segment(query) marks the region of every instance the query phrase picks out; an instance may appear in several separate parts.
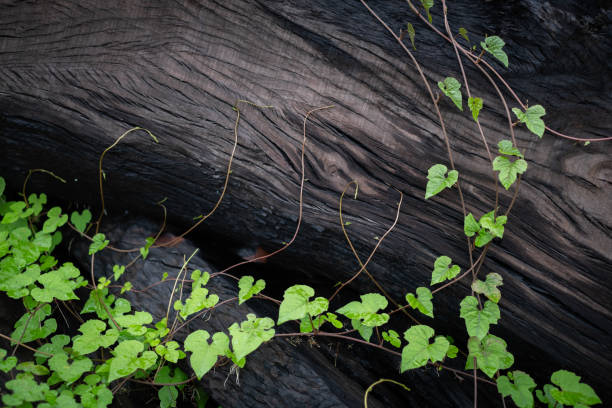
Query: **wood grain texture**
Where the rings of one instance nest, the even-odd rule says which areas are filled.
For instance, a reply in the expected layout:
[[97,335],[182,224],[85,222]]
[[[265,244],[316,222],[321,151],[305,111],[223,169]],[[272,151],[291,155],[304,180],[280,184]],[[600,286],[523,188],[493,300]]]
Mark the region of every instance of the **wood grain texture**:
[[[71,181],[64,186],[39,176],[33,179],[31,191],[52,188],[58,197],[96,205],[97,157],[122,131],[139,124],[159,136],[160,144],[153,144],[143,135],[131,135],[107,156],[104,167],[107,177],[106,190],[111,212],[133,211],[160,217],[154,203],[165,197],[174,224],[181,225],[212,207],[218,196],[233,139],[234,103],[238,98],[276,106],[271,110],[243,107],[239,146],[228,194],[217,214],[200,230],[203,237],[230,237],[238,244],[258,244],[271,251],[291,237],[297,216],[302,118],[309,108],[331,104],[336,107],[316,114],[308,125],[304,227],[293,247],[269,263],[292,268],[285,278],[287,284],[313,282],[331,292],[333,283],[349,278],[358,267],[341,235],[337,214],[339,193],[350,180],[360,181],[359,200],[346,200],[344,208],[351,235],[364,258],[394,219],[399,188],[405,195],[398,226],[380,248],[369,269],[397,299],[428,282],[434,259],[444,253],[464,267],[469,264],[462,235],[462,217],[456,191],[446,191],[430,201],[423,200],[427,169],[433,164],[448,162],[437,118],[412,65],[395,42],[357,2],[297,1],[134,1],[128,2],[0,1],[0,111],[2,123],[0,169],[16,189],[29,167],[44,167]],[[612,233],[612,165],[610,143],[581,145],[546,134],[542,141],[519,127],[516,135],[529,163],[517,204],[510,217],[504,240],[493,245],[482,273],[497,272],[504,276],[501,323],[493,332],[508,341],[517,359],[516,367],[543,377],[560,368],[574,369],[611,400],[604,375],[612,369]],[[611,72],[607,51],[612,49],[609,19],[598,2],[495,1],[478,3],[456,0],[449,5],[451,26],[468,28],[471,36],[498,34],[507,42],[511,68],[503,73],[524,100],[547,107],[547,124],[576,137],[610,136],[612,96],[605,81]],[[441,101],[469,211],[479,215],[491,209],[494,189],[488,160],[469,114],[458,112],[448,100]],[[417,56],[432,83],[459,72],[451,49],[415,19],[403,2],[374,1],[370,4],[397,30],[410,20],[417,30]],[[491,148],[508,136],[499,102],[487,82],[470,67],[472,92],[486,100],[481,121]],[[436,321],[422,320],[463,341],[457,303],[467,292],[467,282],[446,290],[435,298]],[[367,279],[358,279],[355,289],[373,290]],[[512,196],[502,194],[504,209]],[[440,26],[440,12],[433,15]]]

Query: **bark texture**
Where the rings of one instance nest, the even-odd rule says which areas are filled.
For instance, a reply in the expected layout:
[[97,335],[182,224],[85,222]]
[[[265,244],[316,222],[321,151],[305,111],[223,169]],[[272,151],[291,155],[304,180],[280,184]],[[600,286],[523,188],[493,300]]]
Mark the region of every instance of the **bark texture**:
[[[197,240],[228,240],[227,246],[277,249],[292,236],[297,221],[303,113],[314,107],[333,104],[333,109],[317,112],[308,124],[303,226],[294,245],[265,264],[279,273],[277,286],[305,283],[317,288],[319,295],[330,295],[336,282],[348,279],[359,267],[344,241],[338,221],[338,196],[350,180],[359,180],[359,200],[346,199],[343,208],[351,235],[363,260],[393,221],[400,191],[405,194],[398,225],[380,247],[368,269],[397,300],[429,282],[434,259],[444,253],[465,269],[470,266],[463,234],[463,217],[455,188],[427,201],[423,199],[428,167],[449,161],[437,118],[415,68],[398,45],[359,2],[277,0],[84,2],[50,1],[0,1],[0,171],[16,191],[30,168],[47,168],[68,180],[64,185],[37,173],[28,188],[97,207],[97,161],[101,152],[128,128],[138,125],[151,130],[161,142],[154,145],[145,134],[131,134],[104,159],[105,193],[111,215],[127,210],[160,218],[156,202],[164,198],[173,225],[182,226],[211,209],[218,197],[232,146],[236,99],[275,106],[260,110],[242,104],[238,148],[227,195],[217,213],[193,236]],[[535,374],[540,385],[555,369],[576,370],[603,398],[612,399],[605,380],[612,367],[612,233],[612,165],[610,143],[579,144],[547,134],[540,140],[519,126],[516,137],[530,164],[502,241],[493,243],[480,275],[495,271],[503,276],[500,323],[491,332],[507,340],[516,358],[515,368]],[[610,136],[612,97],[607,80],[610,76],[610,12],[602,1],[454,1],[448,5],[452,29],[467,28],[474,43],[487,34],[501,36],[507,43],[511,68],[501,71],[524,101],[547,107],[547,125],[576,137]],[[441,102],[468,211],[480,216],[494,206],[494,185],[488,158],[469,112],[459,112],[447,98]],[[422,25],[403,2],[371,1],[371,6],[397,31],[411,21],[416,27],[417,60],[423,65],[432,85],[447,76],[459,76],[453,49]],[[475,68],[467,66],[472,92],[486,101],[480,117],[489,145],[495,152],[498,140],[509,138],[504,112],[494,90]],[[467,280],[439,293],[434,300],[436,320],[414,315],[465,345],[463,321],[458,318],[460,300],[469,292]],[[337,307],[374,288],[366,277],[360,277],[337,303]],[[442,15],[437,1],[433,23],[442,28]],[[511,193],[501,192],[502,209],[510,203]],[[398,331],[405,331],[406,322],[398,322]]]

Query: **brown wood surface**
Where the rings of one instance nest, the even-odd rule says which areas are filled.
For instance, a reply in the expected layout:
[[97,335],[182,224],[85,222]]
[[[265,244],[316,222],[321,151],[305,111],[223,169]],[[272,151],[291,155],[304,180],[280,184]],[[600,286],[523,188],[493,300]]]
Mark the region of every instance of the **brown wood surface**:
[[[358,267],[343,238],[338,221],[338,197],[348,181],[359,180],[359,200],[347,199],[344,206],[348,229],[363,259],[393,221],[400,190],[405,194],[398,225],[380,247],[368,270],[399,300],[418,286],[428,285],[434,258],[445,253],[464,268],[469,264],[456,188],[425,202],[426,170],[435,163],[449,164],[438,121],[413,65],[395,42],[358,2],[230,0],[226,1],[34,2],[1,0],[0,7],[0,171],[17,190],[29,168],[46,168],[69,180],[65,185],[36,174],[28,190],[97,206],[97,161],[100,153],[124,131],[136,125],[150,129],[161,141],[154,145],[145,134],[132,134],[107,155],[104,166],[109,213],[131,211],[161,217],[155,203],[163,197],[174,225],[187,225],[193,217],[210,210],[219,195],[232,145],[235,113],[231,108],[238,98],[276,106],[262,111],[243,105],[238,148],[228,193],[220,209],[195,235],[200,241],[228,239],[237,247],[260,245],[271,252],[292,236],[298,211],[302,117],[307,110],[332,103],[336,107],[316,113],[308,126],[303,227],[294,245],[266,265],[283,271],[278,284],[309,283],[328,296],[334,283],[349,278]],[[516,357],[515,368],[533,373],[540,380],[559,368],[574,370],[611,401],[612,395],[605,385],[612,366],[612,233],[612,166],[610,142],[582,145],[546,133],[542,141],[519,125],[516,136],[529,164],[503,240],[493,244],[481,273],[499,272],[503,277],[500,323],[491,332],[507,340]],[[575,137],[610,137],[612,97],[605,78],[609,78],[610,22],[600,2],[561,1],[553,4],[526,1],[451,2],[449,18],[453,28],[467,27],[473,42],[493,33],[506,39],[511,68],[500,70],[525,101],[547,107],[546,124]],[[447,98],[441,101],[468,210],[479,216],[493,208],[494,188],[490,165],[469,112],[459,112]],[[371,5],[397,30],[412,21],[417,31],[417,56],[433,84],[447,76],[460,77],[452,49],[420,23],[403,2],[374,1]],[[485,100],[481,121],[491,149],[509,135],[500,104],[489,84],[470,66],[472,92]],[[464,342],[458,304],[469,291],[467,281],[439,293],[434,300],[436,320],[417,317]],[[374,290],[366,278],[355,282],[354,291]],[[500,202],[505,210],[512,195],[504,191]],[[440,27],[442,17],[437,3],[433,18]],[[332,308],[354,299],[348,293]]]

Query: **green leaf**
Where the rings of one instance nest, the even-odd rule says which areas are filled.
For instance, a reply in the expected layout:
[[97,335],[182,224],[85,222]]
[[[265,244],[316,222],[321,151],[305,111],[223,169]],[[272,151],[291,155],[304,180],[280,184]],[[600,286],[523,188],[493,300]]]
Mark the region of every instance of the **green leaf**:
[[33,215],[38,216],[41,212],[43,208],[43,207],[47,202],[47,196],[43,193],[38,196],[36,194],[32,194],[28,197],[28,201],[33,211]]
[[483,228],[492,234],[494,237],[503,238],[504,230],[504,226],[507,221],[507,216],[498,216],[494,218],[494,211],[485,214],[480,218],[479,222],[482,228]]
[[26,270],[18,274],[10,274],[7,279],[3,280],[0,279],[0,290],[7,292],[8,296],[15,299],[19,299],[29,294],[27,287],[31,285],[37,280],[40,275],[40,267],[36,264],[32,264],[27,267]]
[[49,369],[43,365],[39,365],[31,361],[26,361],[28,362],[23,362],[17,365],[17,370],[30,373],[36,376],[45,376],[49,375]]
[[0,177],[0,196],[1,198],[5,190],[6,184],[5,179],[2,177]]
[[410,40],[414,50],[416,50],[415,43],[415,30],[412,24],[411,23],[407,23],[407,30],[409,37]]
[[530,107],[524,112],[518,108],[512,108],[513,113],[514,113],[521,123],[525,123],[530,131],[536,135],[541,138],[545,130],[545,122],[540,118],[546,114],[545,109],[540,105],[535,105]]
[[[161,368],[157,374],[154,379],[155,382],[164,383],[176,383],[184,381],[188,379],[188,375],[182,370],[177,366],[173,367],[173,374],[171,374],[171,367],[166,365]],[[178,389],[182,389],[185,384],[177,385]]]
[[469,335],[477,338],[481,340],[488,334],[490,324],[496,324],[500,317],[500,312],[497,304],[490,301],[486,301],[483,310],[479,309],[478,300],[472,296],[467,296],[462,301],[460,305],[460,317],[465,320],[467,330]]
[[516,370],[516,371],[508,373],[508,375],[498,377],[496,381],[499,393],[504,397],[510,396],[518,408],[533,408],[534,403],[533,390],[537,385],[529,375],[521,371]]
[[[334,327],[339,328],[343,327],[342,323],[338,320],[336,314],[329,312],[325,315],[320,315],[316,317],[312,318],[312,324],[311,320],[308,316],[302,318],[300,324],[300,333],[306,333],[311,332],[315,329],[319,329],[325,322],[330,322]],[[314,323],[314,328],[312,327]]]
[[401,341],[397,332],[393,330],[389,330],[388,332],[383,330],[382,335],[383,339],[388,342],[392,345],[397,348],[401,347]]
[[145,370],[154,365],[157,360],[157,356],[155,352],[151,351],[144,351],[144,344],[136,340],[125,340],[118,344],[112,352],[114,356],[110,361],[109,374],[108,382],[111,382],[119,378],[127,376],[139,369]]
[[4,357],[7,355],[7,351],[4,349],[0,348],[0,371],[4,371],[2,372],[7,373],[18,363],[17,357],[14,356],[10,356],[6,358]]
[[125,266],[115,265],[113,267],[113,274],[115,281],[119,280],[120,277],[124,274],[125,270]]
[[15,329],[11,335],[11,338],[16,339],[21,339],[21,343],[27,343],[38,339],[46,337],[57,330],[57,323],[55,319],[44,319],[51,314],[51,307],[48,303],[37,310],[31,318],[29,313],[25,313],[15,324]]
[[92,218],[92,214],[89,210],[85,209],[80,215],[78,211],[75,211],[71,214],[70,221],[79,232],[83,233],[88,225]]
[[184,320],[190,315],[212,307],[218,303],[219,299],[218,295],[214,294],[208,295],[208,290],[202,286],[208,282],[210,275],[207,271],[202,274],[200,270],[196,270],[191,274],[192,284],[192,290],[190,295],[186,300],[184,304],[181,300],[177,300],[174,304],[174,309],[180,311],[180,315]]
[[50,302],[54,299],[65,300],[78,299],[78,297],[74,292],[74,290],[87,284],[83,277],[80,274],[80,272],[72,263],[68,262],[62,265],[59,269],[48,272],[39,276],[37,281],[45,287],[41,289],[37,287],[31,290],[31,294],[34,299],[40,302]]
[[387,299],[382,295],[374,293],[368,293],[370,294],[360,295],[362,302],[355,301],[351,302],[335,311],[351,319],[359,320],[361,324],[370,327],[380,326],[386,323],[389,319],[389,315],[385,313],[377,314],[376,312],[387,307],[388,303]]
[[498,144],[499,153],[509,156],[515,156],[520,158],[524,158],[524,155],[515,147],[514,146],[510,140],[501,140]]
[[131,282],[127,281],[128,282],[125,282],[120,291],[120,294],[122,294],[126,292],[131,290],[132,289],[132,285]]
[[501,291],[496,287],[503,285],[503,280],[500,274],[494,273],[489,273],[487,276],[485,281],[479,280],[474,281],[471,286],[472,290],[476,293],[483,294],[490,300],[495,303],[498,303],[501,297]]
[[254,295],[262,291],[265,287],[265,280],[259,279],[253,286],[254,278],[251,276],[243,276],[239,281],[238,285],[240,290],[239,291],[239,304],[243,303]]
[[89,251],[89,255],[95,254],[96,253],[100,251],[104,248],[109,244],[109,240],[105,240],[105,235],[102,233],[97,233],[99,234],[94,235],[92,243],[90,244]]
[[18,406],[31,407],[31,404],[23,404],[27,403],[45,400],[45,394],[49,391],[49,387],[46,383],[39,384],[31,378],[23,377],[8,381],[3,385],[7,390],[12,391],[13,394],[3,393],[2,398],[3,403],[7,406]]
[[475,246],[479,248],[484,246],[487,244],[494,238],[492,234],[488,232],[483,228],[478,232],[478,236],[476,238],[474,242]]
[[268,341],[273,337],[275,332],[274,328],[274,321],[268,317],[262,318],[257,318],[255,314],[247,314],[247,320],[239,324],[235,322],[228,329],[232,338],[231,342],[236,364],[247,355],[254,351],[264,342]]
[[213,335],[211,343],[209,345],[208,340],[210,336],[208,332],[204,330],[198,330],[189,334],[185,340],[184,345],[184,349],[191,352],[190,361],[191,366],[195,373],[198,379],[201,379],[207,372],[211,370],[217,361],[218,357],[226,354],[229,349],[229,338],[224,332],[218,332]]
[[33,213],[33,209],[29,208],[25,209],[26,203],[22,201],[12,202],[8,204],[9,211],[6,212],[0,224],[11,224],[21,219],[27,218]]
[[70,343],[70,337],[61,333],[60,335],[56,335],[51,338],[51,342],[47,342],[37,349],[39,351],[34,354],[37,363],[40,364],[45,361],[51,356],[46,355],[49,354],[53,355],[57,354],[64,353],[65,349],[63,348]]
[[459,35],[460,34],[469,44],[470,42],[467,30],[465,29],[466,28],[460,27],[458,31]]
[[480,231],[481,228],[479,223],[476,220],[472,214],[473,213],[470,213],[465,217],[464,222],[464,232],[467,237],[471,237],[473,236]]
[[550,393],[554,399],[562,404],[575,406],[581,404],[588,406],[602,403],[602,402],[595,392],[589,385],[580,382],[581,377],[578,376],[571,372],[564,370],[559,370],[551,375],[551,382],[558,387],[553,387],[550,391]]
[[418,309],[422,313],[432,318],[434,317],[433,312],[433,303],[430,301],[433,297],[430,290],[424,287],[418,287],[416,290],[417,298],[412,293],[408,293],[406,296],[407,301],[413,309]]
[[429,10],[433,7],[434,3],[434,0],[421,0],[421,3],[425,9],[426,10],[426,14],[429,22],[432,23],[432,17]]
[[548,408],[562,408],[562,405],[555,400],[552,396],[550,392],[554,388],[551,384],[547,384],[543,386],[543,390],[536,390],[536,395],[539,401],[546,404]]
[[284,297],[279,309],[279,316],[277,324],[281,324],[287,321],[301,319],[309,315],[313,317],[326,311],[328,307],[328,303],[327,299],[320,297],[315,298],[312,302],[308,300],[316,293],[311,287],[304,285],[295,285],[285,290]]
[[47,213],[48,219],[44,222],[43,226],[42,231],[46,233],[52,233],[58,228],[65,224],[68,220],[68,214],[61,215],[61,207],[52,207]]
[[70,384],[79,379],[83,373],[90,371],[93,365],[91,360],[86,357],[80,357],[69,362],[69,356],[65,353],[58,353],[49,359],[48,364],[51,369],[64,381],[68,384]]
[[477,97],[469,97],[468,100],[468,106],[472,114],[474,121],[478,121],[479,112],[483,107],[483,101],[481,98]]
[[432,276],[430,285],[434,285],[443,281],[452,279],[460,273],[460,267],[456,265],[450,266],[452,261],[451,257],[445,256],[439,256],[434,263],[434,269],[432,273]]
[[369,342],[370,339],[373,333],[373,327],[363,325],[360,320],[356,319],[352,319],[351,321],[351,325],[353,329],[357,330],[364,340]]
[[443,82],[438,82],[438,86],[447,97],[449,97],[460,110],[463,111],[462,102],[462,94],[460,90],[461,84],[455,78],[451,77],[446,77]]
[[455,346],[451,344],[447,352],[446,356],[452,359],[456,357],[459,351],[459,349]]
[[83,334],[81,335],[75,336],[73,340],[73,347],[74,351],[82,355],[86,355],[95,351],[100,347],[107,348],[114,344],[119,336],[119,332],[114,328],[107,329],[104,334],[102,333],[107,327],[106,323],[100,320],[92,319],[83,323],[78,330]]
[[505,156],[497,156],[493,162],[493,170],[499,171],[499,180],[507,191],[516,180],[517,178],[517,174],[522,174],[526,171],[528,166],[526,161],[522,159],[518,159],[512,162]]
[[469,355],[466,362],[466,369],[473,369],[473,358],[476,357],[477,367],[492,379],[498,370],[506,369],[512,366],[514,359],[513,355],[506,350],[507,345],[505,341],[493,335],[489,334],[480,341],[477,337],[471,337],[468,341],[468,347]]
[[158,344],[155,348],[155,352],[166,360],[175,363],[180,359],[184,358],[187,355],[179,349],[179,344],[175,341],[170,341],[164,344]]
[[[152,316],[150,313],[142,311],[137,311],[132,314],[123,314],[123,310],[120,311],[115,309],[112,313],[114,317],[115,322],[124,328],[127,328],[128,333],[137,336],[143,335],[147,332],[147,328],[144,325],[152,323]],[[124,299],[118,299],[117,302],[118,302]]]
[[165,408],[176,407],[178,394],[178,389],[174,386],[162,386],[158,391],[158,397],[160,401],[160,408]]
[[446,166],[441,164],[434,164],[428,171],[427,179],[429,180],[426,187],[425,200],[437,194],[446,188],[452,187],[458,181],[458,171],[454,170],[448,171],[448,176],[446,176],[447,170],[448,170]]
[[500,37],[496,36],[491,36],[486,38],[485,37],[485,41],[480,43],[481,47],[486,51],[493,55],[497,59],[506,67],[508,67],[508,57],[506,53],[501,49],[504,47],[505,43]]
[[435,362],[443,360],[450,345],[447,339],[442,336],[436,336],[434,343],[430,343],[430,338],[434,336],[434,329],[428,326],[422,325],[416,325],[411,327],[404,333],[404,338],[409,342],[402,350],[401,365],[400,372],[424,366],[428,361]]
[[146,241],[145,246],[140,248],[139,250],[143,260],[146,259],[149,253],[150,248],[153,244],[155,242],[155,238],[151,237],[147,237],[145,241]]

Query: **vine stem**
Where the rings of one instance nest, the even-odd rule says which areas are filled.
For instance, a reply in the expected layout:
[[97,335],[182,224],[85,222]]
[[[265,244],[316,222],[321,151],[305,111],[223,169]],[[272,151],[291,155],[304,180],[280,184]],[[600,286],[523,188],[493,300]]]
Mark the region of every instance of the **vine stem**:
[[390,379],[379,379],[379,380],[371,384],[367,389],[364,396],[364,408],[368,408],[367,398],[370,391],[377,385],[384,382],[389,382],[393,383],[402,387],[408,391],[412,391],[407,386],[397,381]]
[[[365,267],[358,254],[346,230],[344,220],[343,222],[342,209],[343,199],[349,186],[353,184],[356,186],[355,193],[355,199],[357,198],[358,186],[358,181],[350,181],[345,187],[341,195],[339,202],[339,212],[340,224],[344,235],[354,256],[357,260],[361,268],[362,268],[351,280],[355,278],[363,270],[380,291],[384,294],[386,298],[390,300],[394,305],[402,310],[404,314],[417,324],[421,323],[403,308],[402,308],[398,302],[388,294],[382,286]],[[400,206],[399,204],[395,221],[397,222],[400,210]],[[402,196],[400,196],[400,203],[401,205]],[[392,226],[389,231],[394,227]],[[339,292],[340,288],[337,292]]]
[[[334,297],[347,285],[357,278],[361,272],[365,270],[366,267],[369,263],[373,257],[378,248],[386,237],[392,230],[398,222],[401,206],[403,199],[403,193],[399,191],[400,195],[400,198],[397,209],[395,218],[393,223],[378,241],[374,248],[371,252],[365,263],[362,263],[357,255],[345,230],[344,226],[342,222],[342,216],[340,215],[341,222],[343,231],[354,253],[358,260],[362,267],[347,281],[340,285],[328,300],[330,303]],[[376,282],[369,273],[368,272],[368,276],[375,282]],[[382,288],[377,284],[382,291],[386,294]],[[342,195],[344,195],[344,191]],[[341,208],[340,213],[341,215]]]
[[[53,357],[53,354],[52,354],[37,350],[34,348],[28,345],[23,343],[19,340],[16,340],[12,338],[1,333],[0,334],[0,338],[2,338],[10,341],[14,343],[18,346],[24,347],[25,348],[29,350],[49,357]],[[13,357],[14,353],[10,355]]]
[[292,237],[287,243],[280,248],[272,252],[262,256],[257,257],[237,263],[221,271],[212,274],[210,277],[227,274],[227,272],[235,268],[246,264],[263,260],[273,256],[287,249],[295,240],[299,231],[303,217],[303,195],[305,180],[305,147],[307,138],[306,135],[306,124],[309,116],[315,112],[322,110],[333,108],[335,105],[329,105],[312,109],[306,113],[303,122],[303,135],[301,151],[301,177],[299,195],[299,210],[296,228]]

